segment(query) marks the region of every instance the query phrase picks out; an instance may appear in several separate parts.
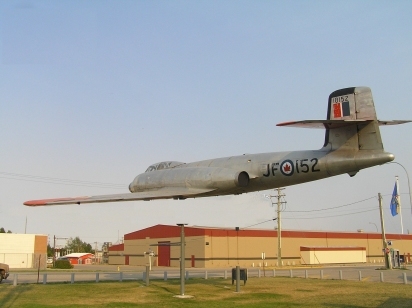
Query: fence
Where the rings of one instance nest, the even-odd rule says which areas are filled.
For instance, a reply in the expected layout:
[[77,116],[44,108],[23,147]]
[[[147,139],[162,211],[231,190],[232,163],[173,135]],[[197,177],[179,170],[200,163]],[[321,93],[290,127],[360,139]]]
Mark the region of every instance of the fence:
[[[302,269],[272,270],[248,269],[248,278],[254,277],[258,278],[265,277],[283,277],[313,279],[327,279],[342,280],[363,281],[378,282],[401,283],[407,284],[412,282],[412,272],[401,270],[384,271],[372,269],[339,269],[327,268],[325,269]],[[22,272],[11,274],[9,278],[3,282],[15,285],[37,283],[43,284],[52,283],[98,282],[105,281],[146,281],[145,272],[134,272],[130,271],[118,272],[53,272],[47,273],[42,271],[38,274],[33,272],[27,273]],[[227,279],[231,279],[231,270],[187,270],[185,276],[186,280],[195,278],[200,279],[220,278]],[[167,280],[180,278],[180,272],[177,270],[161,271],[157,270],[149,272],[149,279]]]

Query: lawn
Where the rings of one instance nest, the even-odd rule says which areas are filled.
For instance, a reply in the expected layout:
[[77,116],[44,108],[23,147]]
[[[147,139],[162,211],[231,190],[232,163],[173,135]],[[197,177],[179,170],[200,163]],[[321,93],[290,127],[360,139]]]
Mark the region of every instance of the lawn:
[[412,307],[412,285],[388,283],[379,283],[333,280],[308,279],[279,277],[272,278],[250,278],[245,286],[241,285],[241,292],[236,294],[236,288],[231,284],[231,280],[226,280],[219,278],[206,280],[202,279],[192,279],[186,282],[185,293],[194,297],[184,299],[174,297],[180,294],[180,280],[152,280],[147,288],[141,281],[86,283],[67,284],[63,283],[50,284],[0,285],[0,307],[137,307],[249,307],[385,307]]

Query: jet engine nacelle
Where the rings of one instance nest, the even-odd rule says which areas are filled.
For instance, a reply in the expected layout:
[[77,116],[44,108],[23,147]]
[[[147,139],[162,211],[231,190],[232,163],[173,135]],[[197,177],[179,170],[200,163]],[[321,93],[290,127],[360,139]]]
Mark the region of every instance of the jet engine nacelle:
[[175,168],[167,170],[162,170],[146,172],[137,176],[129,186],[129,190],[132,192],[136,192],[167,187],[180,187],[182,186],[190,188],[219,188],[219,190],[231,189],[238,187],[246,187],[249,183],[249,176],[247,172],[243,171],[238,171],[226,168],[210,167],[187,167],[183,168]]

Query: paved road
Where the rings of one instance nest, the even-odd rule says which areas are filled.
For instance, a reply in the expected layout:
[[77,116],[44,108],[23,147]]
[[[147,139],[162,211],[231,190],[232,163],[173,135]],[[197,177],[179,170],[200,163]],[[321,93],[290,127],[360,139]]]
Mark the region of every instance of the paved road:
[[[12,270],[9,278],[2,282],[7,284],[36,283],[68,282],[91,281],[106,281],[110,280],[115,281],[139,280],[143,281],[146,269],[141,266],[122,266],[98,265],[77,265],[74,269],[69,271],[63,270],[54,270],[50,269],[38,272],[31,270]],[[376,266],[345,266],[341,267],[296,268],[268,269],[248,268],[248,277],[271,277],[275,276],[309,278],[322,279],[339,279],[360,281],[380,282],[382,274],[384,282],[397,283],[404,283],[406,274],[406,282],[412,286],[412,266],[405,270],[398,269],[392,270],[381,270]],[[200,278],[207,279],[216,277],[231,279],[231,274],[232,268],[215,269],[193,268],[186,268],[188,278]],[[150,279],[165,279],[166,274],[168,279],[177,279],[181,276],[178,268],[162,267],[153,267],[150,273]]]

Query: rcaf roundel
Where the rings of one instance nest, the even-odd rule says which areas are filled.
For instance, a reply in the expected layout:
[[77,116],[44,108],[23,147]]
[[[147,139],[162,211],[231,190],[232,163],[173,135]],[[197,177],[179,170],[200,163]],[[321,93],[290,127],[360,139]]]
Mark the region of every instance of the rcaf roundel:
[[290,160],[286,160],[281,163],[280,168],[281,173],[286,176],[291,176],[294,172],[294,166],[292,161]]

